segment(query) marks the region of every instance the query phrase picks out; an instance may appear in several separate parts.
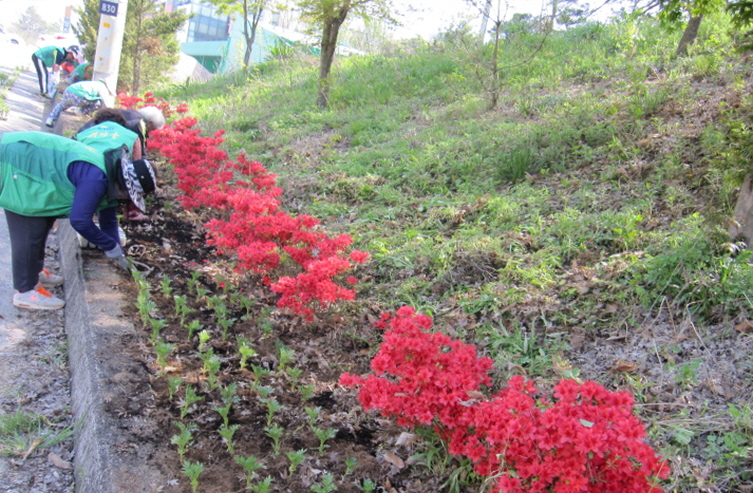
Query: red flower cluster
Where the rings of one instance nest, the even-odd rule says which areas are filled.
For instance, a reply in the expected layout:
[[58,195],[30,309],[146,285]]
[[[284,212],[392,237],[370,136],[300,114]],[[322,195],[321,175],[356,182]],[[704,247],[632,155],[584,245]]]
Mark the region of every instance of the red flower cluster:
[[118,92],[117,101],[120,108],[125,109],[137,109],[146,106],[156,106],[161,110],[166,118],[171,117],[174,113],[183,114],[188,112],[188,104],[182,103],[174,109],[171,104],[161,98],[155,98],[152,92],[147,92],[141,97],[134,95],[130,95],[124,92]]
[[[196,118],[184,117],[151,134],[150,147],[156,149],[173,165],[178,181],[178,187],[184,195],[179,198],[185,208],[204,208],[214,210],[218,216],[205,224],[208,234],[208,243],[216,247],[220,253],[234,254],[238,259],[237,269],[261,273],[272,290],[281,294],[278,305],[311,318],[317,308],[323,308],[338,300],[355,298],[355,291],[338,285],[334,279],[352,268],[353,264],[365,262],[369,255],[355,250],[347,253],[352,240],[348,235],[341,235],[333,238],[317,230],[320,221],[308,215],[291,216],[280,210],[278,197],[283,193],[276,185],[276,176],[270,173],[258,162],[250,161],[242,154],[233,162],[225,152],[219,149],[224,131],[219,131],[212,137],[203,137],[200,130],[193,128],[197,122]],[[300,266],[301,272],[295,277],[281,277],[273,282],[271,271],[279,266],[285,258]],[[354,278],[350,277],[345,282],[354,283]]]
[[383,343],[371,364],[375,374],[363,378],[346,373],[341,376],[340,384],[361,387],[358,398],[365,410],[378,409],[384,416],[397,418],[401,425],[432,424],[436,432],[449,443],[450,453],[472,459],[476,473],[497,479],[493,492],[518,493],[554,492],[559,493],[643,493],[660,490],[655,481],[668,475],[668,466],[645,442],[645,429],[632,412],[633,399],[627,392],[611,392],[595,382],[560,381],[555,388],[553,401],[537,396],[533,383],[519,376],[511,378],[506,388],[487,399],[480,391],[481,386],[491,383],[487,372],[493,366],[490,358],[477,358],[475,348],[431,330],[432,320],[408,307],[402,307],[393,318],[386,313],[378,325],[386,330]]

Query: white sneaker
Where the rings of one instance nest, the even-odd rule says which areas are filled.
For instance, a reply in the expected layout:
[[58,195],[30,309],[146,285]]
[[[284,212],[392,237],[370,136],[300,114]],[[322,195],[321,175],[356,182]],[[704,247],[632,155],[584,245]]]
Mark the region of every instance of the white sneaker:
[[47,269],[43,269],[39,274],[39,283],[48,288],[60,286],[64,283],[64,277],[53,274],[49,271]]
[[15,293],[13,299],[14,306],[21,308],[36,310],[55,310],[65,307],[65,302],[53,295],[40,284],[35,289],[22,293]]
[[51,117],[48,117],[45,122],[45,125],[50,128],[53,127],[55,122],[54,121]]

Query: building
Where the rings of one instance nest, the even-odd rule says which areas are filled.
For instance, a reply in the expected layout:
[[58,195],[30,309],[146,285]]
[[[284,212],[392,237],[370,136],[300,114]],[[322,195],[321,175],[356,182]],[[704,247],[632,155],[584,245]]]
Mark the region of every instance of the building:
[[[167,0],[166,5],[167,11],[180,10],[192,15],[183,30],[177,33],[182,52],[193,57],[212,73],[225,73],[242,68],[245,51],[245,41],[243,21],[239,16],[232,17],[220,13],[214,5],[197,0]],[[305,36],[287,27],[293,24],[290,20],[292,16],[291,12],[278,12],[265,10],[257,28],[255,41],[251,51],[250,65],[264,62],[276,45],[283,44],[289,45],[297,41],[304,41]]]

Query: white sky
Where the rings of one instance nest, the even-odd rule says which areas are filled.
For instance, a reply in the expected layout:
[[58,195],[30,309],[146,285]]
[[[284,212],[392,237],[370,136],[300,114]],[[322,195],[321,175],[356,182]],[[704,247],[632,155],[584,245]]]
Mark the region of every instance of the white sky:
[[[395,5],[404,10],[412,6],[418,11],[404,15],[401,19],[404,27],[398,28],[398,37],[409,37],[420,36],[427,39],[431,37],[469,15],[476,20],[480,19],[479,10],[466,0],[395,0]],[[548,2],[547,0],[499,0],[501,4],[501,11],[500,16],[504,18],[511,18],[514,13],[528,13],[536,15],[540,14]],[[498,0],[494,0],[492,8],[497,9]],[[476,0],[476,4],[482,4],[485,0]],[[505,4],[507,4],[507,11],[505,16]],[[496,14],[492,14],[493,19]]]
[[[83,8],[83,0],[0,0],[0,9],[2,12],[2,18],[0,18],[0,24],[6,31],[12,26],[29,7],[33,6],[38,14],[46,21],[50,23],[57,22],[62,25],[65,14],[66,6],[72,6],[76,8]],[[76,22],[75,12],[74,15],[74,26]]]

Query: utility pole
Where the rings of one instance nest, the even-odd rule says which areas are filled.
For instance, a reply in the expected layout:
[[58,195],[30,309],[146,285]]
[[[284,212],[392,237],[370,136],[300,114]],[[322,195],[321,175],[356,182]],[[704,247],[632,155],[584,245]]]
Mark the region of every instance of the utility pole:
[[482,21],[479,35],[480,39],[480,43],[483,47],[484,43],[486,34],[487,25],[489,18],[491,10],[492,4],[492,0],[486,0],[484,8],[482,12]]
[[[95,56],[94,56],[92,80],[102,80],[115,97],[116,92],[124,33],[125,29],[128,0],[100,0],[100,21]],[[113,105],[113,101],[107,101],[108,106]]]

